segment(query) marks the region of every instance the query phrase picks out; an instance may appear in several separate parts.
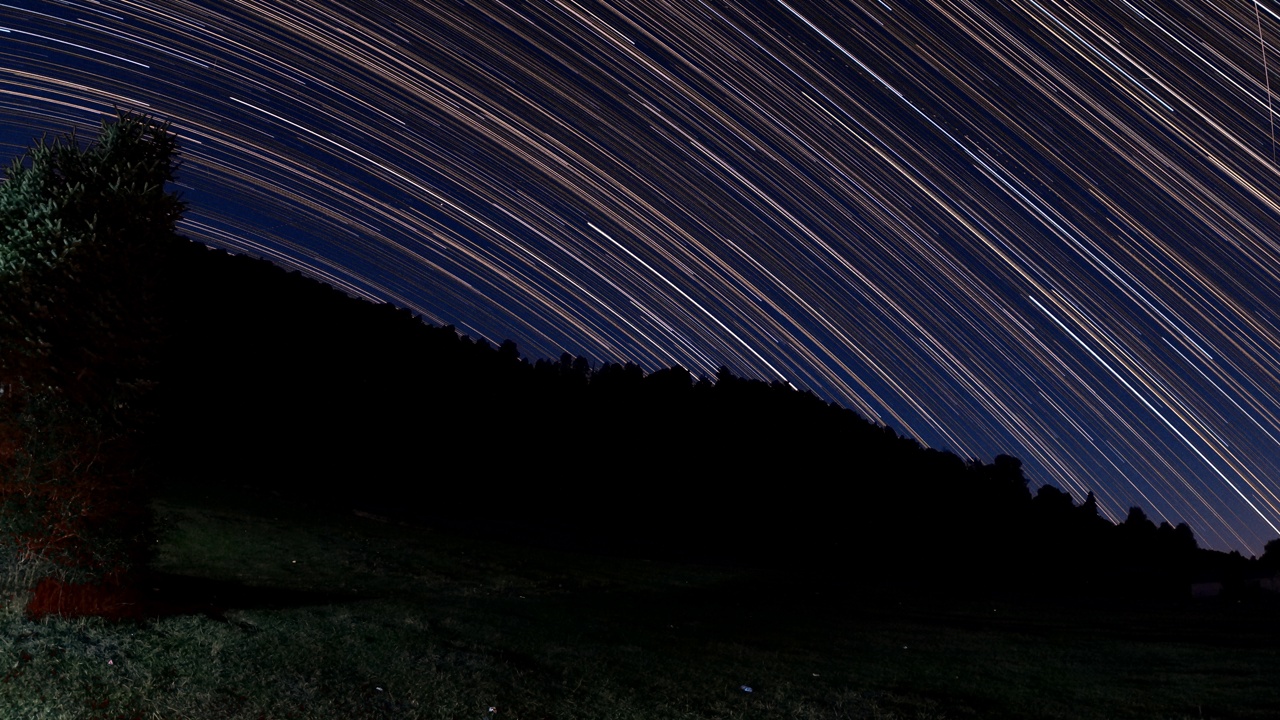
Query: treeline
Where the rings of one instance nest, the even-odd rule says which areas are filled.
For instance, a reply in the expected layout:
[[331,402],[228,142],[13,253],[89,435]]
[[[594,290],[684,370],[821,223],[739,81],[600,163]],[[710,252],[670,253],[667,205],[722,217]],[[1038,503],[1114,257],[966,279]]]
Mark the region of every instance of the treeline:
[[1238,595],[1263,573],[1280,571],[1280,540],[1259,561],[1197,549],[1189,527],[1154,524],[1135,508],[1119,526],[1100,518],[1091,498],[1080,504],[1050,486],[1031,493],[1018,460],[1002,455],[989,464],[934,450],[809,394],[720,371],[715,378],[696,378],[678,366],[649,373],[632,364],[596,366],[579,356],[529,362],[510,341],[497,346],[422,323],[407,311],[357,300],[269,263],[210,250],[177,236],[183,201],[164,189],[174,181],[176,140],[165,124],[123,113],[86,147],[71,137],[37,145],[11,165],[0,188],[0,571],[0,601],[26,599],[27,614],[138,615],[156,532],[145,499],[159,478],[217,480],[471,529],[606,551],[812,570],[831,578],[922,583],[935,588],[1004,588],[1090,594],[1185,594],[1191,580],[1216,578]]
[[1154,523],[1137,507],[1118,525],[1100,516],[1092,496],[1080,504],[1050,485],[1031,492],[1018,459],[1002,455],[989,464],[932,449],[806,392],[737,376],[723,368],[715,378],[696,378],[679,366],[648,373],[633,364],[595,365],[580,356],[528,362],[510,340],[498,346],[419,321],[406,310],[364,302],[267,263],[190,244],[174,272],[184,279],[171,307],[179,317],[164,387],[166,423],[158,444],[175,474],[254,484],[405,517],[615,552],[793,567],[959,588],[999,587],[1057,593],[1186,595],[1191,581],[1207,573],[1252,572],[1224,554],[1198,550],[1190,527]]

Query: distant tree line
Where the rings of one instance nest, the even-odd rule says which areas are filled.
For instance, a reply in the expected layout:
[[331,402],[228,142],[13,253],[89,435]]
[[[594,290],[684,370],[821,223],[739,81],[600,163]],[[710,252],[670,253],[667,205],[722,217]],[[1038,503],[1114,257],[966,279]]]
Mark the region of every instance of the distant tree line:
[[782,384],[741,378],[723,367],[715,378],[696,378],[681,366],[647,372],[632,363],[595,365],[580,356],[528,361],[510,340],[498,346],[423,323],[406,310],[362,301],[268,263],[191,244],[180,260],[181,296],[172,302],[180,317],[164,389],[167,432],[158,441],[176,474],[256,484],[403,517],[614,552],[794,567],[962,588],[1009,587],[1062,594],[1184,594],[1196,576],[1255,573],[1260,566],[1234,567],[1228,555],[1200,550],[1188,525],[1155,524],[1137,507],[1118,525],[1100,516],[1092,493],[1081,503],[1049,484],[1032,493],[1019,460],[1002,454],[989,464],[929,448],[843,408]]
[[28,613],[136,614],[156,533],[146,500],[156,478],[250,484],[347,507],[375,508],[385,514],[501,535],[608,552],[787,568],[826,577],[929,584],[933,589],[982,590],[993,588],[1085,595],[1185,595],[1190,582],[1210,579],[1235,598],[1266,586],[1259,578],[1280,572],[1280,539],[1259,560],[1199,549],[1188,525],[1155,524],[1137,507],[1118,525],[1100,517],[1092,494],[1081,502],[1049,485],[1032,492],[1018,459],[1002,455],[987,463],[928,448],[850,411],[782,384],[742,378],[722,367],[714,378],[697,378],[680,366],[648,372],[633,364],[595,364],[574,355],[529,361],[510,340],[498,346],[422,322],[405,309],[365,302],[266,262],[206,248],[176,235],[183,202],[167,190],[176,169],[176,140],[163,123],[123,113],[86,147],[70,137],[37,146],[10,167],[0,191],[0,556],[6,593],[29,591]]

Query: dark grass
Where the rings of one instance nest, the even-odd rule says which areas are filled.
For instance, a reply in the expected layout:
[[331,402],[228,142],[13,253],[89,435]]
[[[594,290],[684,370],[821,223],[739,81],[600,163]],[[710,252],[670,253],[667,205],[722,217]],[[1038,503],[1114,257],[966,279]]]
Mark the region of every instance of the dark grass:
[[949,599],[922,574],[914,589],[886,589],[848,568],[823,578],[572,552],[494,540],[502,531],[476,522],[468,532],[409,526],[247,489],[169,488],[156,503],[167,528],[146,621],[114,625],[93,619],[26,621],[10,607],[0,635],[0,718],[490,718],[557,718],[1280,718],[1280,607],[1176,603],[1146,606],[1022,599]]

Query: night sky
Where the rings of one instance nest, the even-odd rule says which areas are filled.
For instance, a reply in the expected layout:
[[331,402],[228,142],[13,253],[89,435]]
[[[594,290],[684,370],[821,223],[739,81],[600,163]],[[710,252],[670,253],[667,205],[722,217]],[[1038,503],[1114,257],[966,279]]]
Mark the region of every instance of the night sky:
[[76,129],[87,139],[117,106],[170,120],[184,150],[179,187],[190,206],[180,230],[195,241],[267,258],[358,295],[409,307],[429,321],[496,342],[513,338],[527,358],[582,354],[596,363],[633,361],[650,370],[677,364],[709,377],[723,364],[737,375],[790,382],[936,447],[989,462],[999,452],[1021,457],[1033,485],[1053,483],[1081,499],[1091,489],[1112,520],[1139,504],[1157,521],[1189,522],[1202,546],[1259,554],[1280,527],[1280,183],[1271,83],[1280,83],[1280,3],[1019,0],[662,2],[306,2],[302,0],[17,2],[0,6],[0,153],[15,157],[39,135]]

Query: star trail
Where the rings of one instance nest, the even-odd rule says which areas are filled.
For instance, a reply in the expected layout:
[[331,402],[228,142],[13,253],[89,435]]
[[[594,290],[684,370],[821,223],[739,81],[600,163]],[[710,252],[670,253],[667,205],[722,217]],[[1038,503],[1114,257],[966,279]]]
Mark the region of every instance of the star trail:
[[1082,499],[1090,490],[1113,521],[1138,504],[1154,519],[1190,523],[1202,546],[1257,554],[1280,530],[1280,197],[1275,124],[1280,6],[1272,2],[945,0],[923,3],[871,0],[400,2],[102,0],[0,3],[0,151],[15,157],[43,133],[92,132],[119,107],[171,121],[182,145],[181,188],[189,207],[181,230],[196,241],[273,260],[357,295],[410,308],[429,321],[497,342],[513,338],[527,357],[587,356],[597,363],[633,361],[651,370],[677,363],[707,377],[723,364],[737,374],[793,384],[964,458],[1018,455],[1034,485],[1050,482]]

